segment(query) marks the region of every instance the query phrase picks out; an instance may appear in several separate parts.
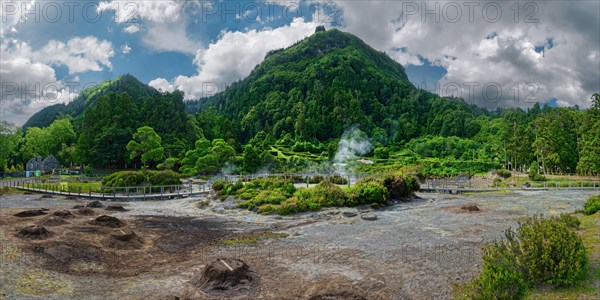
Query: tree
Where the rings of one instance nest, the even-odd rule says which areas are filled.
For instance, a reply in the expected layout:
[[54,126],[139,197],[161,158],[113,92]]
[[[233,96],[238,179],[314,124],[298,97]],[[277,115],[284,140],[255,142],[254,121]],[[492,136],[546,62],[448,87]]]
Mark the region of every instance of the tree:
[[145,169],[148,165],[149,162],[158,163],[164,158],[164,149],[161,145],[162,141],[160,136],[154,131],[154,129],[148,126],[137,128],[137,132],[133,135],[133,139],[127,144],[126,148],[130,153],[130,159],[134,159],[140,157]]
[[18,155],[18,147],[22,140],[21,133],[22,133],[20,129],[15,127],[14,124],[4,121],[0,121],[0,172],[5,172],[8,167],[14,164],[13,158]]

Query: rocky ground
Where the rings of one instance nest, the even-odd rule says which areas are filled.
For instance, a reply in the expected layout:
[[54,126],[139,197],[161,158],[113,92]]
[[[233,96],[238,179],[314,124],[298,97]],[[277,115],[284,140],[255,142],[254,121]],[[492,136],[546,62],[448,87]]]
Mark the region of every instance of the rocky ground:
[[[379,210],[347,208],[337,208],[287,217],[263,216],[237,209],[233,200],[215,201],[211,198],[121,203],[101,202],[102,207],[85,207],[90,201],[60,197],[42,198],[38,195],[11,194],[0,197],[0,299],[209,299],[448,299],[453,284],[467,281],[476,276],[481,264],[481,245],[502,236],[504,229],[516,225],[519,218],[540,213],[551,215],[578,210],[592,192],[572,192],[560,191],[538,192],[525,191],[513,193],[462,195],[419,194],[420,199]],[[206,270],[213,270],[211,282],[202,277]],[[237,275],[223,279],[223,274],[232,271]],[[32,209],[18,217],[13,215]]]

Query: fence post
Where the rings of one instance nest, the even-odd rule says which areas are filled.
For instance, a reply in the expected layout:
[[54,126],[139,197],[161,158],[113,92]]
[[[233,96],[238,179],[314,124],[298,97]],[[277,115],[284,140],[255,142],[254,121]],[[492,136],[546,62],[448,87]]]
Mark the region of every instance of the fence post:
[[91,198],[92,189],[93,188],[89,187],[89,197]]
[[163,196],[164,188],[163,186],[160,187],[161,191],[161,194],[160,199],[163,200]]

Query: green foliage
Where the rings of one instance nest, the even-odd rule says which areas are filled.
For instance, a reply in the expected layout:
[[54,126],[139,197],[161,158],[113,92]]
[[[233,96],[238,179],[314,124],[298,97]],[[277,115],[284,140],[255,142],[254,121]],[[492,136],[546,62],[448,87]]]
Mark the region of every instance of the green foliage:
[[102,185],[112,187],[127,187],[147,185],[159,186],[180,185],[181,181],[177,173],[170,171],[155,171],[147,172],[146,176],[142,171],[119,171],[111,174],[103,178]]
[[522,299],[527,289],[545,285],[551,285],[559,287],[572,286],[584,277],[588,270],[588,259],[586,255],[586,250],[580,237],[571,229],[575,224],[568,215],[557,218],[544,219],[536,216],[526,220],[514,231],[510,229],[505,232],[505,239],[484,247],[483,264],[483,270],[478,279],[466,287],[461,293],[469,299]]
[[297,193],[293,195],[298,198],[300,202],[310,202],[315,203],[322,207],[338,206],[342,206],[346,204],[346,195],[344,191],[338,186],[334,184],[323,181],[315,186],[314,188],[308,189],[300,189]]
[[142,163],[146,166],[150,162],[158,162],[162,160],[164,156],[164,149],[161,145],[162,139],[154,130],[154,129],[148,126],[137,128],[137,132],[133,135],[133,139],[125,146],[130,153],[130,159],[134,159],[140,156]]
[[539,167],[538,163],[534,161],[531,165],[529,169],[528,176],[530,180],[535,181],[546,181],[546,180],[545,176],[539,174]]
[[348,199],[345,204],[349,206],[354,206],[370,204],[375,203],[383,203],[389,199],[389,192],[387,188],[378,180],[369,180],[361,179],[357,184],[351,187],[348,192]]
[[216,139],[211,142],[204,138],[202,138],[195,142],[195,149],[188,151],[181,163],[182,165],[179,171],[185,174],[199,174],[204,175],[217,173],[225,163],[232,161],[235,157],[236,153],[234,148],[221,139]]
[[389,149],[385,147],[378,147],[374,149],[374,154],[375,158],[384,159],[388,159],[390,154]]
[[581,226],[581,221],[576,217],[575,217],[570,214],[566,213],[562,213],[557,217],[553,217],[557,220],[562,222],[566,224],[566,226],[572,229],[577,229]]
[[596,213],[596,212],[600,211],[600,196],[593,196],[588,199],[584,205],[584,214],[587,215],[591,215]]
[[225,182],[223,181],[217,181],[213,183],[212,188],[213,190],[218,191],[224,190],[225,186]]
[[383,180],[383,184],[387,189],[391,199],[396,199],[403,200],[410,196],[420,188],[417,178],[413,176],[387,175]]
[[407,145],[407,147],[422,156],[436,158],[450,158],[466,160],[481,159],[487,159],[491,154],[483,152],[479,151],[483,149],[483,145],[470,139],[460,138],[455,136],[449,137],[432,136],[427,136],[411,140]]
[[496,174],[501,177],[505,179],[510,178],[512,175],[513,174],[509,171],[505,169],[498,169],[497,171],[496,169]]
[[14,168],[18,153],[18,149],[19,145],[22,141],[22,131],[14,126],[14,124],[9,123],[5,121],[0,121],[0,172],[4,172],[8,171],[9,166]]

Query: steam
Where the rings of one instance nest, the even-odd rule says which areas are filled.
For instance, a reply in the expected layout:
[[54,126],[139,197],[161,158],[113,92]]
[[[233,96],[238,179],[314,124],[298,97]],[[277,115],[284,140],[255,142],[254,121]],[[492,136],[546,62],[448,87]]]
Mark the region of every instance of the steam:
[[350,164],[356,160],[358,155],[364,155],[370,152],[373,148],[366,134],[354,126],[348,130],[345,131],[339,143],[337,151],[334,158],[334,170],[342,175],[347,175],[349,171],[352,172]]

